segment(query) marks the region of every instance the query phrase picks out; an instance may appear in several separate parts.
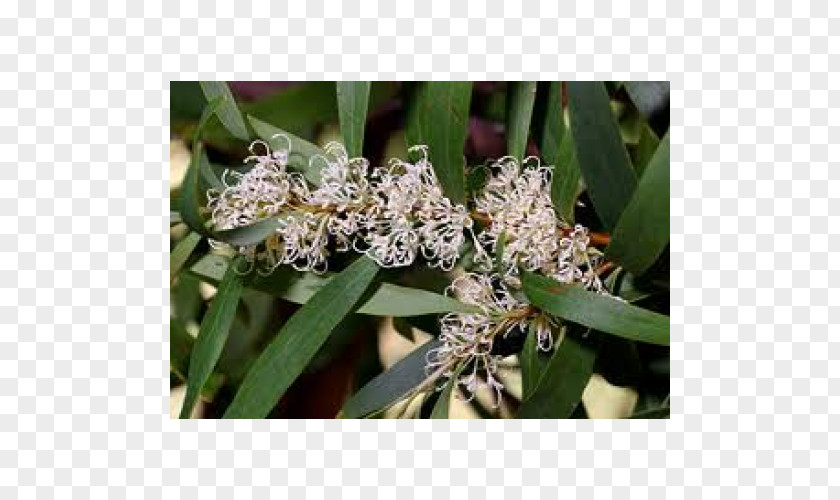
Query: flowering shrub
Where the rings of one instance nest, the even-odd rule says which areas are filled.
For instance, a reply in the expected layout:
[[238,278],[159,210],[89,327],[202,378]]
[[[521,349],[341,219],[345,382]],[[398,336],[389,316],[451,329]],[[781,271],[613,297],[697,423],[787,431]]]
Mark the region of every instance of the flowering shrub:
[[[342,417],[390,414],[447,417],[453,400],[482,413],[528,417],[566,417],[587,412],[580,403],[585,387],[605,378],[635,388],[640,413],[667,414],[667,372],[664,391],[650,364],[668,360],[669,327],[667,313],[667,210],[661,210],[668,197],[668,136],[645,119],[653,88],[667,99],[667,86],[631,82],[610,90],[600,83],[568,85],[569,130],[561,84],[508,84],[508,155],[465,170],[461,154],[451,146],[464,143],[465,128],[456,124],[469,108],[471,86],[445,83],[422,83],[408,106],[407,137],[421,139],[400,158],[370,160],[360,154],[371,89],[367,83],[339,83],[335,94],[344,142],[329,142],[321,149],[293,134],[249,116],[247,125],[226,85],[201,83],[209,100],[196,127],[192,161],[184,181],[177,218],[194,231],[173,248],[172,275],[179,290],[195,279],[219,284],[194,340],[173,326],[172,374],[188,384],[181,416],[189,415],[202,393],[227,418],[283,416],[283,394],[321,358],[333,363],[347,350],[338,337],[366,335],[346,332],[361,314],[399,318],[411,341],[432,337],[395,365],[372,378],[350,373],[336,384],[359,389],[339,399]],[[265,336],[269,345],[235,368],[225,367],[225,356],[244,322],[236,320],[251,288],[304,305],[276,332],[252,332],[254,343]],[[248,131],[249,126],[259,138],[251,142],[241,167],[212,165],[199,138]],[[631,161],[619,124],[627,116],[615,114],[610,99],[622,104],[640,130]],[[413,280],[444,283],[420,288],[404,286]],[[529,129],[536,155],[525,156]],[[357,353],[357,366],[379,364]],[[201,256],[200,236],[205,236],[211,252]],[[220,121],[215,133],[210,132],[214,115]],[[268,319],[276,309],[269,304],[263,314]],[[643,385],[644,376],[660,384]]]

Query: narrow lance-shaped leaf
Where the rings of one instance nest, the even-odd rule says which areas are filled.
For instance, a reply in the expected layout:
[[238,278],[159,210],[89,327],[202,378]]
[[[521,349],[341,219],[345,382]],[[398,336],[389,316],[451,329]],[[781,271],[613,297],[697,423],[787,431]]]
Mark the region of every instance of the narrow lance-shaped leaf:
[[593,372],[593,367],[598,351],[598,340],[594,338],[583,338],[567,333],[561,341],[539,381],[538,385],[530,395],[525,398],[519,411],[518,418],[569,418],[581,400],[582,394]]
[[364,131],[371,86],[370,82],[336,82],[336,89],[340,126],[345,148],[350,158],[362,156]]
[[420,84],[406,125],[406,136],[409,146],[418,145],[426,145],[429,149],[429,157],[442,188],[444,195],[456,203],[465,203],[464,157],[463,152],[467,131],[467,124],[472,88],[471,82],[425,82]]
[[426,356],[428,352],[442,344],[435,340],[426,343],[416,349],[385,372],[377,376],[361,389],[344,405],[341,416],[345,418],[361,418],[383,409],[404,398],[412,391],[429,378],[426,372]]
[[199,172],[209,163],[200,141],[201,135],[208,122],[222,102],[222,98],[216,98],[210,102],[204,110],[194,133],[191,158],[182,186],[182,191],[180,211],[183,221],[194,231],[204,236],[211,236],[204,226],[204,222],[200,215],[200,211],[203,204],[203,198],[199,188]]
[[533,305],[555,316],[601,331],[632,340],[661,345],[670,345],[670,321],[669,317],[624,302],[610,297],[585,290],[577,286],[566,284],[523,270],[522,275],[523,290]]
[[639,141],[632,156],[637,175],[641,177],[645,169],[659,146],[660,140],[648,125],[644,124],[641,127]]
[[326,81],[313,81],[292,85],[256,101],[241,104],[240,108],[244,114],[252,116],[297,135],[306,133],[318,124],[334,120],[337,112],[335,96],[335,83]]
[[198,244],[202,236],[195,232],[191,232],[181,240],[170,253],[170,280],[173,281]]
[[190,359],[186,394],[180,417],[186,419],[190,415],[202,388],[212,373],[226,342],[230,328],[233,322],[242,290],[242,276],[235,271],[238,260],[234,260],[232,266],[228,269],[202,322]]
[[[475,307],[446,296],[425,290],[404,287],[387,283],[378,283],[356,312],[362,314],[377,316],[390,316],[401,317],[453,312],[463,312],[467,313],[480,311]],[[298,272],[288,267],[279,267],[270,276],[250,275],[247,283],[249,287],[298,304],[306,303],[314,294],[333,280],[335,275],[318,276],[313,273]],[[228,261],[224,257],[216,255],[206,255],[194,264],[190,271],[203,280],[214,283],[220,281],[228,266]]]
[[457,368],[442,390],[436,403],[432,410],[430,417],[433,419],[445,419],[449,418],[450,402],[453,396],[452,394],[458,383],[458,379],[465,365],[462,365]]
[[574,207],[580,187],[580,173],[574,149],[574,144],[571,132],[567,130],[565,122],[562,95],[562,82],[551,82],[546,95],[545,114],[540,143],[540,150],[544,160],[549,165],[553,165],[553,170],[551,188],[551,198],[556,212],[566,221],[570,223],[574,222]]
[[601,82],[568,82],[572,134],[575,142],[578,164],[596,212],[607,230],[612,230],[636,189],[637,179],[619,132],[606,90]]
[[506,110],[507,146],[508,154],[521,161],[525,155],[528,140],[528,136],[537,88],[537,82],[509,82],[508,87]]
[[189,363],[189,357],[195,342],[178,319],[174,317],[170,317],[170,370],[179,378],[186,382]]
[[574,208],[581,189],[580,184],[581,173],[579,168],[572,135],[570,131],[563,138],[558,156],[555,162],[550,191],[551,198],[556,212],[566,221],[570,224],[574,222]]
[[669,135],[666,134],[646,168],[637,190],[614,229],[609,246],[606,251],[607,257],[618,262],[633,274],[639,275],[646,271],[657,259],[667,245],[670,237],[670,196],[669,192],[670,178]]
[[322,161],[309,161],[314,157],[326,157],[326,153],[319,147],[309,142],[270,124],[264,122],[252,116],[248,116],[249,121],[258,137],[266,142],[273,148],[291,149],[288,158],[289,166],[302,172],[307,181],[315,185],[321,185],[321,169],[325,166]]
[[250,225],[227,230],[218,231],[214,233],[214,239],[228,243],[237,246],[249,246],[263,241],[275,232],[280,225],[279,219],[276,216],[271,218],[264,219]]
[[660,137],[666,132],[669,123],[670,107],[670,86],[668,81],[646,81],[644,82],[626,82],[625,87],[631,99],[637,108],[649,123],[651,127]]
[[[214,169],[213,165],[209,162],[201,165],[203,167],[200,171],[200,175],[206,186],[220,192],[224,191],[225,187],[221,180]],[[229,167],[223,166],[219,166],[218,168],[225,170]]]
[[320,290],[289,319],[251,367],[234,398],[224,415],[225,418],[263,418],[268,414],[318,351],[338,323],[353,310],[376,275],[379,268],[374,261],[362,256],[334,278],[329,285]]
[[[292,85],[256,101],[239,103],[239,107],[243,114],[252,116],[264,122],[269,123],[292,134],[300,136],[312,132],[317,125],[331,121],[337,116],[336,89],[334,82],[316,81]],[[372,82],[369,101],[369,109],[373,109],[395,95],[401,86],[398,82]],[[205,133],[206,141],[223,149],[232,149],[240,146],[238,141],[230,140],[230,136],[220,124],[215,127],[211,125]]]
[[522,350],[519,354],[523,388],[522,392],[523,400],[527,399],[536,388],[550,358],[550,354],[542,352],[538,347],[535,323],[532,321],[529,325],[529,330]]
[[651,409],[638,412],[633,414],[628,418],[635,419],[670,419],[670,406],[663,406],[665,407]]
[[227,130],[235,137],[244,141],[249,140],[250,134],[242,115],[228,86],[225,82],[200,82],[201,87],[208,101],[218,98],[222,98],[222,104],[216,111],[218,117]]

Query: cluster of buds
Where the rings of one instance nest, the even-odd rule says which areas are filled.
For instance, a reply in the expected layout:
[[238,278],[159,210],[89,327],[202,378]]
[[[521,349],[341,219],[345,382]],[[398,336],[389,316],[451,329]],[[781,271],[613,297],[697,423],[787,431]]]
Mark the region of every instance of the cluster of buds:
[[300,270],[326,272],[330,240],[335,242],[336,251],[345,252],[351,249],[364,253],[384,267],[410,266],[420,253],[434,267],[450,270],[456,262],[465,239],[465,231],[470,231],[473,223],[465,206],[453,203],[444,196],[424,146],[411,147],[410,153],[419,153],[420,158],[414,163],[395,159],[385,167],[374,169],[368,177],[369,165],[365,158],[349,158],[340,143],[330,143],[325,148],[326,155],[310,158],[310,167],[321,161],[321,185],[311,189],[301,174],[287,171],[289,148],[273,151],[265,141],[255,141],[250,148],[251,154],[244,162],[254,164],[248,172],[241,173],[229,170],[223,175],[224,189],[208,191],[208,204],[216,229],[223,230],[246,226],[267,218],[277,218],[278,229],[263,242],[238,249],[243,254],[260,263],[259,270],[269,272],[283,263]]
[[457,376],[456,384],[464,389],[470,401],[481,387],[487,387],[495,393],[495,404],[498,405],[504,387],[497,374],[501,359],[520,350],[526,333],[533,329],[538,341],[538,348],[545,351],[551,350],[553,344],[552,329],[554,325],[550,318],[514,296],[497,275],[467,273],[455,279],[446,292],[464,303],[476,306],[481,311],[474,313],[449,313],[441,319],[440,346],[427,352],[427,373],[440,372],[441,380],[448,380]]
[[[505,282],[515,287],[519,286],[519,267],[544,274],[565,283],[579,283],[588,289],[602,293],[606,293],[596,271],[603,257],[600,251],[589,245],[588,231],[580,225],[573,226],[557,215],[551,202],[550,189],[552,172],[548,167],[540,165],[538,157],[528,157],[522,163],[511,157],[502,157],[490,167],[498,172],[490,178],[475,201],[476,213],[490,221],[488,227],[476,236],[480,243],[490,248],[494,254],[501,250],[499,257]],[[488,265],[489,255],[479,253],[479,260]],[[500,240],[504,242],[503,249],[498,248]]]

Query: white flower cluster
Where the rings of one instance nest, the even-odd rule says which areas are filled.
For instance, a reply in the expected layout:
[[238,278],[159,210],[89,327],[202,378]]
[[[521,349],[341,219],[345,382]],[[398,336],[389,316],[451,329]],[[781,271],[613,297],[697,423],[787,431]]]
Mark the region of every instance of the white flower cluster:
[[[500,257],[505,281],[512,286],[519,286],[518,270],[520,266],[530,271],[537,271],[566,283],[577,282],[594,291],[606,292],[595,270],[603,257],[595,247],[590,247],[588,231],[580,225],[573,227],[555,213],[550,197],[551,169],[540,165],[536,157],[526,158],[521,164],[513,157],[503,157],[490,166],[499,172],[491,177],[475,201],[476,212],[487,217],[490,221],[489,226],[477,236],[478,240],[495,254],[498,249],[500,238],[505,243]],[[486,254],[479,257],[488,265]]]
[[[272,153],[267,143],[260,141],[255,141],[250,148],[253,156],[246,158],[246,162],[256,160],[254,167],[246,173],[242,173],[226,169],[221,179],[225,187],[221,192],[214,189],[208,190],[208,206],[211,210],[214,224],[217,229],[224,230],[249,225],[261,219],[279,214],[289,199],[291,192],[291,183],[293,179],[286,172],[287,155],[285,151]],[[254,150],[257,144],[265,148],[265,155],[257,155]]]
[[363,240],[367,247],[366,254],[383,267],[399,267],[412,264],[419,252],[428,260],[431,266],[449,270],[454,266],[465,238],[464,231],[471,229],[473,223],[464,205],[454,203],[443,194],[431,164],[425,146],[416,146],[408,151],[420,153],[420,159],[413,163],[395,159],[391,160],[388,166],[374,171],[371,184],[372,204],[367,213]]
[[[449,270],[454,266],[465,238],[464,231],[471,230],[473,223],[464,205],[453,203],[444,196],[424,146],[413,147],[409,152],[419,152],[420,159],[413,163],[394,159],[385,167],[375,169],[368,180],[369,163],[365,158],[348,158],[343,146],[332,142],[325,147],[326,155],[310,158],[310,167],[321,161],[321,186],[311,189],[300,174],[287,172],[288,150],[273,151],[264,141],[255,141],[250,148],[252,154],[244,162],[254,162],[254,166],[245,174],[227,170],[223,176],[225,189],[208,191],[208,203],[216,229],[224,230],[250,225],[262,219],[277,217],[277,232],[260,244],[239,248],[240,252],[261,263],[260,269],[269,272],[280,264],[289,264],[300,270],[323,272],[327,269],[328,242],[335,240],[337,252],[353,249],[366,254],[383,267],[410,266],[421,253],[431,266]],[[264,148],[263,155],[254,151],[257,146]]]
[[595,248],[589,245],[590,239],[588,230],[580,225],[576,225],[573,229],[560,239],[557,259],[543,270],[546,275],[564,283],[581,283],[585,288],[602,294],[609,295],[608,291],[604,286],[598,274],[598,270],[603,260],[603,254]]
[[550,319],[513,296],[497,275],[477,274],[469,273],[456,278],[447,290],[447,294],[454,294],[460,301],[481,308],[481,313],[449,313],[441,319],[440,347],[430,350],[427,356],[427,374],[439,370],[442,378],[449,379],[454,377],[458,368],[462,369],[456,383],[464,388],[470,401],[480,387],[485,386],[496,392],[496,406],[500,398],[503,385],[496,375],[500,361],[505,355],[494,352],[494,343],[507,336],[516,329],[525,332],[532,326],[536,333],[539,348],[546,351],[550,350],[553,342]]
[[342,145],[332,142],[325,147],[326,155],[310,158],[310,167],[321,161],[321,184],[313,189],[299,173],[286,171],[290,148],[273,151],[265,141],[255,141],[245,162],[254,164],[248,172],[226,171],[222,178],[224,189],[207,193],[215,229],[224,230],[247,226],[264,219],[277,218],[277,230],[260,243],[238,249],[265,272],[285,263],[303,271],[325,272],[332,242],[338,252],[353,250],[364,253],[385,268],[412,265],[420,254],[433,266],[450,271],[455,265],[468,232],[475,242],[476,260],[488,272],[495,264],[488,250],[501,262],[501,274],[466,274],[456,279],[446,291],[465,303],[476,306],[481,312],[448,314],[441,319],[440,347],[428,352],[426,370],[449,380],[457,375],[457,383],[472,399],[479,388],[486,387],[495,392],[497,405],[503,386],[497,375],[500,360],[518,349],[499,348],[507,339],[535,332],[538,350],[552,350],[554,321],[510,292],[520,287],[519,267],[606,294],[598,272],[604,256],[590,244],[589,232],[580,225],[573,226],[556,215],[550,198],[551,170],[531,156],[521,163],[510,156],[498,160],[491,166],[496,172],[475,200],[475,217],[486,222],[486,228],[477,236],[473,234],[473,220],[465,205],[454,203],[444,195],[424,146],[416,146],[408,151],[419,157],[415,162],[393,159],[385,166],[371,169],[365,158],[349,159]]

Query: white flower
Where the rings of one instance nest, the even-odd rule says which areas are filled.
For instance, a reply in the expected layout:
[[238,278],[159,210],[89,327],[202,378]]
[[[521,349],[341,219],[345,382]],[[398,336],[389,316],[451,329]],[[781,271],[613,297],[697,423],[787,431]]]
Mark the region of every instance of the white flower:
[[[249,225],[255,222],[279,214],[290,198],[292,184],[286,170],[288,151],[271,151],[267,143],[260,141],[254,141],[249,148],[253,155],[246,158],[245,163],[252,161],[256,163],[249,171],[242,173],[229,169],[224,172],[221,179],[225,187],[221,192],[215,189],[208,190],[208,206],[211,210],[214,225],[217,229],[224,230]],[[258,145],[265,147],[265,154],[257,155],[254,148]]]
[[[505,283],[519,287],[518,266],[541,273],[567,283],[581,283],[589,289],[606,293],[596,271],[602,254],[589,246],[588,232],[578,225],[574,230],[555,215],[550,198],[550,169],[541,166],[536,158],[526,158],[523,167],[512,157],[503,158],[494,163],[497,171],[475,202],[476,212],[489,218],[490,226],[476,237],[471,216],[465,205],[454,203],[444,195],[424,145],[410,148],[410,153],[420,153],[415,162],[392,159],[387,166],[374,169],[368,179],[369,164],[365,158],[349,158],[343,146],[335,142],[325,145],[325,155],[310,157],[310,168],[321,162],[321,185],[311,188],[300,173],[286,171],[290,149],[271,150],[267,142],[257,140],[250,145],[251,154],[244,161],[253,165],[246,173],[226,170],[222,177],[225,189],[208,191],[208,202],[215,229],[224,230],[250,225],[262,219],[277,217],[279,224],[276,233],[260,244],[237,249],[252,261],[257,260],[269,272],[281,264],[289,264],[300,270],[326,271],[331,240],[339,252],[354,250],[365,253],[383,267],[401,267],[413,264],[420,253],[431,266],[447,271],[453,269],[469,232],[475,242],[477,261],[484,264],[484,270],[492,269],[494,260],[483,247],[500,252]],[[501,238],[505,241],[504,250],[497,246]]]
[[327,250],[328,239],[327,230],[328,216],[324,214],[305,213],[292,215],[280,219],[280,226],[277,230],[282,246],[279,262],[292,265],[295,269],[305,271],[313,271],[320,274],[327,270],[327,258],[329,254]]
[[[212,190],[207,193],[215,227],[222,230],[245,226],[266,218],[277,217],[279,225],[275,233],[260,244],[237,248],[252,262],[261,262],[260,272],[269,273],[280,264],[288,264],[299,270],[325,272],[327,267],[329,235],[336,239],[338,252],[349,250],[361,224],[361,210],[370,195],[367,180],[367,161],[362,158],[349,160],[343,147],[335,142],[324,147],[328,156],[313,157],[309,162],[323,161],[322,185],[312,190],[300,174],[286,172],[289,150],[272,151],[266,142],[256,141],[250,145],[251,155],[243,161],[255,163],[249,172],[243,173],[227,170],[222,177],[226,187],[221,193]],[[265,149],[261,154],[256,152],[258,145]]]
[[[601,251],[589,246],[588,230],[579,225],[572,228],[570,224],[556,215],[552,205],[550,193],[551,173],[548,167],[540,166],[538,158],[530,157],[525,159],[522,166],[513,157],[503,157],[492,165],[499,172],[490,178],[482,192],[476,199],[476,211],[490,218],[490,226],[478,235],[478,240],[494,252],[500,251],[497,244],[501,237],[505,242],[500,259],[503,266],[505,281],[512,286],[519,286],[518,270],[519,266],[531,271],[537,271],[565,283],[579,283],[588,289],[607,294],[597,274],[597,267],[602,257]],[[487,255],[479,255],[479,262],[488,265]]]
[[367,227],[368,231],[365,238],[368,247],[366,254],[383,267],[401,267],[411,265],[416,257],[419,246],[419,236],[406,216],[394,216],[392,220],[382,219],[368,219]]
[[593,247],[589,246],[590,240],[588,230],[581,225],[577,225],[568,234],[559,241],[559,251],[554,263],[543,270],[546,275],[564,283],[580,283],[587,289],[603,294],[609,295],[608,291],[604,286],[598,275],[598,268],[602,261],[603,257],[602,253]]
[[442,376],[446,379],[453,377],[457,366],[462,366],[462,371],[456,383],[464,387],[468,395],[467,401],[472,399],[480,386],[484,385],[496,392],[496,402],[500,399],[503,385],[495,376],[498,366],[499,356],[491,354],[495,324],[490,317],[479,314],[449,314],[442,319],[440,339],[443,343],[440,347],[430,350],[427,354],[427,373],[439,369],[444,369]]
[[476,199],[476,212],[489,216],[492,225],[478,235],[478,240],[495,252],[498,241],[501,235],[506,241],[501,259],[509,283],[518,285],[518,265],[532,271],[540,270],[555,258],[558,250],[557,228],[564,224],[556,216],[550,200],[550,187],[551,171],[546,167],[540,166],[537,158],[529,157],[524,163],[535,161],[537,165],[521,168],[517,160],[511,157],[505,157],[496,161],[493,166],[499,169],[498,174],[490,178],[482,192]]
[[552,346],[551,328],[553,324],[550,319],[516,298],[503,284],[497,275],[465,274],[454,280],[446,293],[455,295],[460,301],[481,308],[481,313],[449,313],[441,319],[441,332],[439,339],[443,344],[427,353],[427,374],[438,370],[444,379],[452,378],[459,366],[462,370],[456,382],[468,392],[468,399],[472,399],[480,386],[487,386],[496,393],[495,405],[500,400],[503,386],[496,375],[500,360],[505,356],[494,352],[494,341],[509,334],[516,328],[526,333],[532,324],[538,340],[538,349],[550,350]]
[[321,186],[305,196],[304,201],[315,206],[330,207],[342,212],[353,206],[358,206],[366,202],[370,195],[367,177],[368,167],[368,161],[363,158],[348,159],[346,151],[342,145],[333,141],[326,145],[324,149],[331,157],[317,156],[310,158],[310,166],[320,160],[325,164],[321,171]]
[[472,229],[472,221],[465,206],[453,203],[444,196],[427,154],[426,146],[415,146],[408,151],[420,153],[420,159],[413,163],[392,158],[387,167],[377,169],[373,172],[371,186],[371,206],[360,221],[367,231],[364,237],[368,255],[383,267],[398,267],[412,264],[420,251],[429,262],[430,266],[448,270],[453,268],[465,240],[464,231]]

